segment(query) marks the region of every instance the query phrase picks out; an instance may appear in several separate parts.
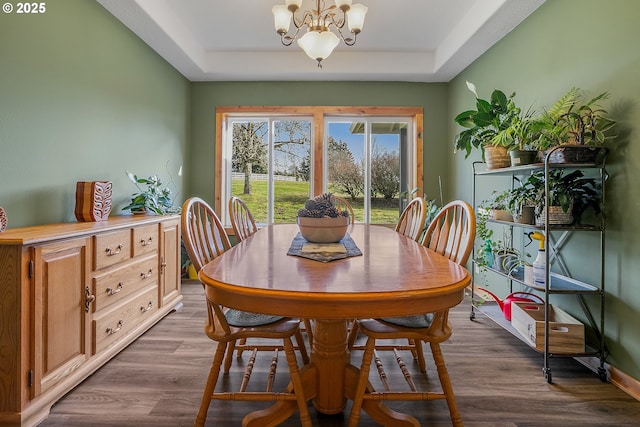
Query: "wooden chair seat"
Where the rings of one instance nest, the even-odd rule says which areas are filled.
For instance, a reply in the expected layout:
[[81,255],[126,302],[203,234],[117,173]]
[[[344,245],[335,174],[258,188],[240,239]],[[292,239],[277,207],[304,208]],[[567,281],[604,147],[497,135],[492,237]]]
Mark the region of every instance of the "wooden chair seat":
[[[390,318],[357,320],[353,329],[355,332],[349,336],[349,345],[354,349],[355,333],[359,332],[367,337],[352,409],[349,419],[349,426],[354,427],[358,424],[363,400],[397,400],[404,401],[442,399],[446,400],[453,426],[463,425],[456,403],[453,389],[441,349],[439,344],[451,338],[452,330],[448,318],[449,310],[439,312],[413,316]],[[476,230],[475,214],[468,203],[461,201],[454,201],[444,206],[428,226],[421,244],[461,265],[466,263],[471,252]],[[411,349],[418,361],[421,371],[426,375],[426,367],[422,345],[422,341],[429,344],[443,392],[428,392],[418,390],[414,383],[399,354],[400,349]],[[396,352],[398,363],[411,391],[407,392],[394,392],[388,389],[387,374],[381,369],[381,365],[375,351],[391,349]],[[374,358],[385,387],[385,391],[367,391],[370,368]],[[409,346],[380,346],[378,340],[399,340],[408,340]]]
[[[305,397],[295,350],[291,337],[295,338],[304,364],[308,363],[308,357],[300,329],[300,319],[295,319],[248,312],[223,307],[216,302],[215,293],[210,287],[204,286],[206,299],[207,315],[204,330],[208,337],[217,343],[216,349],[206,383],[201,403],[194,425],[204,426],[211,399],[250,401],[296,400],[300,416],[301,426],[311,426],[311,420]],[[231,248],[228,236],[218,217],[208,204],[201,199],[196,197],[188,199],[183,205],[181,217],[184,244],[191,260],[198,272],[207,263]],[[284,350],[288,365],[291,384],[286,390],[276,392],[272,390],[273,381],[269,381],[264,392],[246,391],[258,350]],[[215,391],[223,361],[225,362],[225,374],[229,371],[232,353],[237,341],[253,338],[280,340],[283,344],[275,346],[246,345],[254,350],[245,370],[239,392]],[[277,366],[277,351],[271,362],[270,379],[274,377]]]

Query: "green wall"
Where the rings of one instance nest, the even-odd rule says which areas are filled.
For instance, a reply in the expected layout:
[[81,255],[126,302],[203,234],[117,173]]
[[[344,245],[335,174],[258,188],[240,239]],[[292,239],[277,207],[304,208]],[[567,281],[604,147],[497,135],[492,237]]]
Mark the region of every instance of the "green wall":
[[0,206],[4,207],[11,227],[66,221],[74,221],[75,187],[77,181],[110,180],[114,185],[113,214],[118,213],[136,187],[125,177],[125,169],[144,176],[156,173],[177,192],[182,192],[182,180],[178,175],[186,147],[189,129],[189,82],[96,2],[83,0],[47,2],[47,11],[41,15],[24,15],[0,13]]
[[[619,122],[617,139],[613,145],[607,168],[610,175],[607,185],[606,278],[606,338],[610,353],[608,362],[640,380],[640,342],[637,326],[640,322],[640,244],[640,205],[637,201],[638,190],[633,186],[640,175],[639,125],[640,121],[640,50],[637,46],[640,35],[637,19],[640,15],[640,2],[633,0],[548,0],[536,12],[452,81],[449,88],[449,141],[460,130],[451,119],[461,111],[474,107],[474,96],[466,87],[465,80],[476,84],[480,97],[487,98],[495,87],[507,93],[516,92],[516,101],[523,109],[532,104],[540,107],[549,105],[573,86],[581,88],[594,95],[607,90],[612,94],[607,106],[610,113]],[[594,267],[600,259],[596,249],[599,243],[596,237],[582,234],[571,237],[565,254],[575,277],[590,282],[600,274]],[[471,160],[480,157],[478,152],[465,161],[463,152],[451,157],[453,190],[457,197],[471,199]],[[578,317],[580,311],[572,300],[565,298],[558,301]],[[500,280],[491,285],[500,290]]]
[[442,176],[444,188],[449,171],[447,167],[448,151],[447,84],[437,84],[387,82],[209,82],[192,84],[192,133],[191,154],[187,163],[190,169],[188,187],[191,195],[197,195],[212,203],[213,199],[214,165],[215,157],[213,141],[215,140],[215,109],[219,106],[280,106],[342,106],[400,106],[423,107],[424,111],[425,183],[425,191],[429,197],[435,198],[439,194],[438,185],[438,176]]

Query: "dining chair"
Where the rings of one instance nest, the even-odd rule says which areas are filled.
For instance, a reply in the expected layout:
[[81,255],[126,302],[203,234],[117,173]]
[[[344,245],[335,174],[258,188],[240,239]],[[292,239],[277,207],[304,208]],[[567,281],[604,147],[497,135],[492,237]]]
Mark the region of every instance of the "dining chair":
[[[200,407],[195,422],[195,426],[204,426],[211,400],[216,399],[224,400],[257,401],[292,400],[297,401],[302,426],[311,426],[311,420],[303,391],[302,380],[293,343],[291,337],[295,338],[304,364],[308,363],[308,357],[300,330],[300,319],[246,312],[224,307],[216,302],[215,294],[211,288],[204,285],[207,308],[207,316],[204,329],[208,337],[217,343],[216,349],[206,383]],[[193,197],[186,200],[182,206],[181,221],[184,243],[190,258],[198,272],[204,265],[231,248],[228,236],[219,218],[207,203],[199,198]],[[272,381],[268,381],[266,392],[247,392],[248,383],[258,350],[273,349],[284,349],[290,374],[291,384],[286,391],[272,392]],[[272,339],[282,340],[282,345],[273,347],[253,346],[253,352],[244,373],[239,393],[215,391],[223,361],[225,361],[224,373],[228,373],[236,341],[249,338]],[[274,378],[276,364],[272,363],[269,377]]]
[[345,211],[349,212],[350,223],[353,224],[355,223],[355,214],[351,204],[344,198],[337,196],[335,194],[333,195],[334,201],[334,205],[337,209],[341,211]]
[[[356,321],[358,331],[367,337],[359,377],[348,425],[354,427],[358,424],[363,400],[392,400],[397,401],[446,399],[453,426],[463,426],[462,421],[456,405],[454,392],[439,344],[450,338],[452,331],[448,318],[449,309],[439,312],[413,316],[378,319],[365,319]],[[422,392],[417,389],[399,354],[399,349],[395,349],[397,362],[410,388],[410,392],[392,392],[389,388],[386,374],[377,355],[375,362],[386,390],[381,392],[372,391],[367,393],[368,376],[376,348],[376,340],[408,340],[414,347],[421,372],[426,375],[426,366],[421,342],[429,343],[443,392]],[[476,219],[472,207],[466,202],[458,200],[446,204],[438,213],[429,225],[421,244],[431,250],[461,265],[466,263],[472,250],[476,229]]]
[[397,232],[414,240],[418,241],[422,234],[426,219],[427,212],[425,199],[421,197],[416,197],[409,202],[409,203],[402,212],[395,228]]
[[234,196],[229,199],[228,207],[231,223],[234,233],[238,242],[243,240],[255,233],[258,229],[253,216],[245,202],[241,198]]

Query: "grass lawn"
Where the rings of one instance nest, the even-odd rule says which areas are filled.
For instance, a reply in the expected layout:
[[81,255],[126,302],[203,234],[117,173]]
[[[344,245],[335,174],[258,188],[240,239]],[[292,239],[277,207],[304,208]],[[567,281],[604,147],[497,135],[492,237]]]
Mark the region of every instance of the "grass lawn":
[[[277,181],[274,188],[275,200],[274,223],[292,223],[296,221],[298,210],[303,207],[305,202],[309,197],[309,182],[304,182]],[[242,194],[243,188],[243,179],[233,179],[232,184],[232,195],[242,198],[248,206],[257,222],[266,222],[267,216],[267,181],[252,181],[252,195]],[[383,199],[374,199],[372,202],[371,223],[376,224],[395,224],[399,218],[398,199],[387,200]],[[347,195],[335,192],[335,194],[344,197],[352,206],[357,220],[363,221],[364,216],[364,201],[361,196],[354,201]]]

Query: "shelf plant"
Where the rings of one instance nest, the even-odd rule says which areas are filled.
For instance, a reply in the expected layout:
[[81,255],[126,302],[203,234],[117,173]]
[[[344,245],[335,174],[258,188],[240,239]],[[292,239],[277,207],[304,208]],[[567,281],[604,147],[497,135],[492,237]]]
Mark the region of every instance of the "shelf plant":
[[509,190],[506,199],[506,207],[512,216],[515,222],[529,224],[533,224],[534,220],[535,203],[534,196],[534,189],[531,184],[526,181],[520,185],[516,186]]
[[[567,173],[564,169],[554,169],[549,172],[549,206],[560,206],[563,213],[571,213],[573,217],[572,223],[580,224],[583,214],[587,209],[592,208],[597,215],[601,212],[601,189],[593,178],[585,177],[581,170],[576,170]],[[538,171],[529,176],[525,185],[531,188],[532,199],[536,207],[536,215],[539,217],[545,207],[546,200],[545,191],[545,178],[544,171]]]
[[553,103],[551,107],[533,120],[532,127],[536,134],[534,143],[539,151],[544,151],[556,146],[565,144],[576,145],[600,146],[615,136],[610,133],[616,123],[602,106],[602,102],[608,99],[610,94],[605,91],[590,99],[585,99],[584,92],[578,88],[574,87]]
[[[467,81],[467,86],[476,98],[476,109],[463,111],[454,118],[455,122],[466,129],[456,135],[454,142],[455,149],[465,152],[466,159],[474,149],[481,149],[483,159],[493,147],[505,152],[498,155],[506,156],[506,150],[510,147],[515,145],[513,139],[503,132],[513,125],[520,118],[521,110],[514,102],[515,92],[508,96],[501,90],[497,89],[493,91],[489,100],[479,98],[474,84]],[[499,163],[498,167],[510,166],[510,161],[506,164]]]

